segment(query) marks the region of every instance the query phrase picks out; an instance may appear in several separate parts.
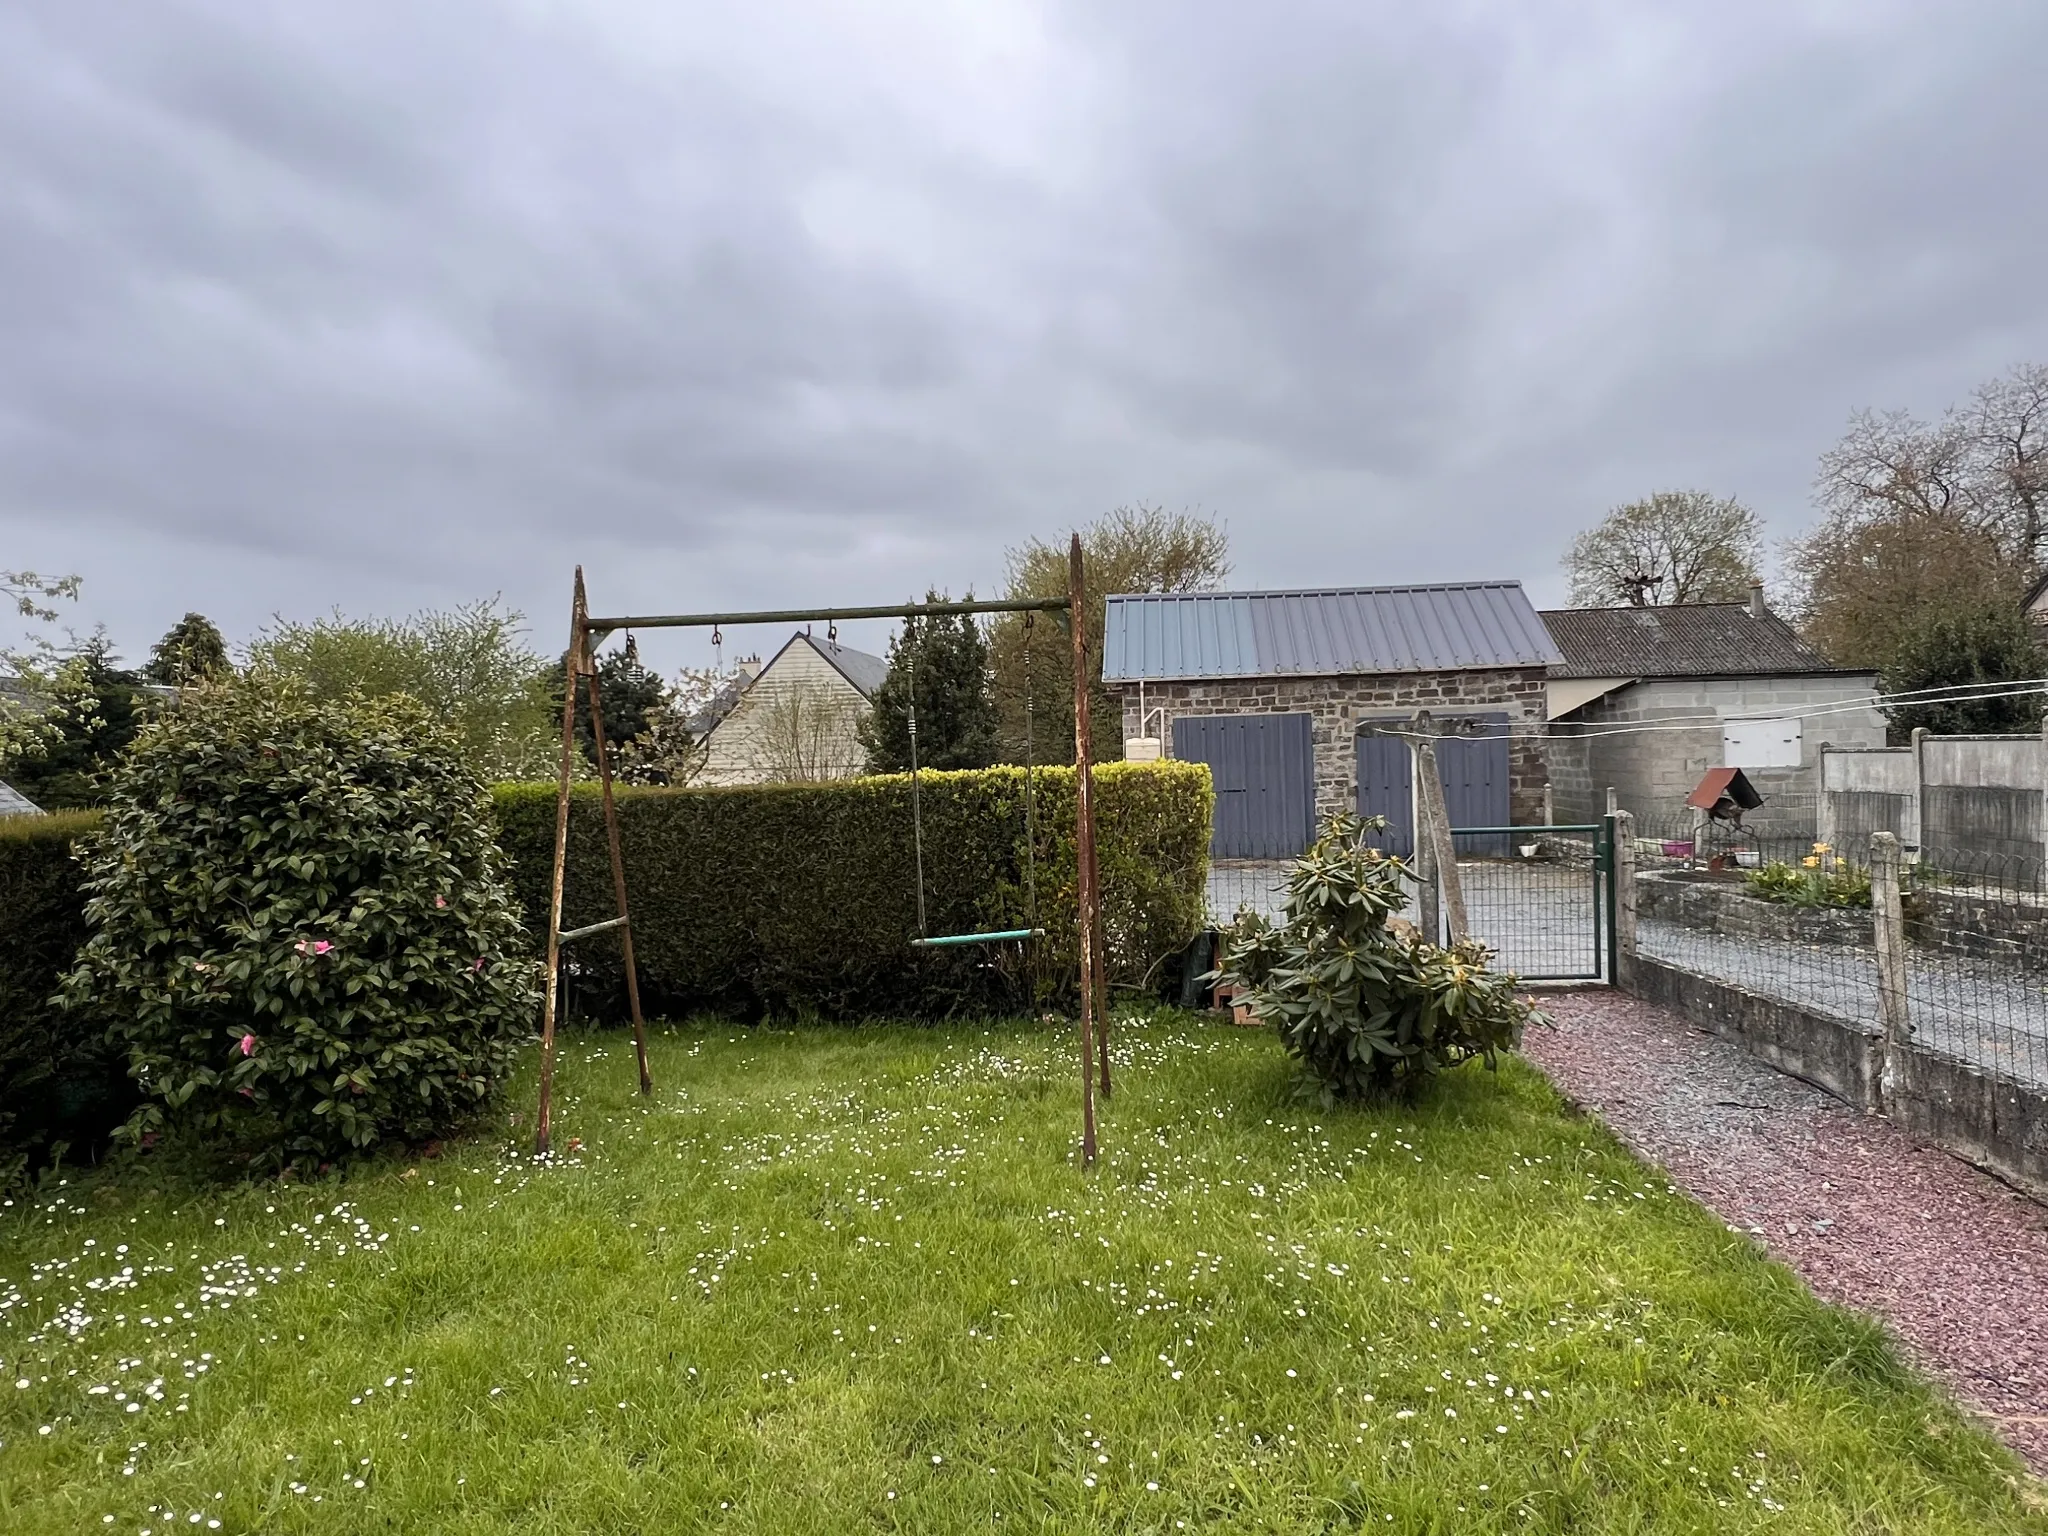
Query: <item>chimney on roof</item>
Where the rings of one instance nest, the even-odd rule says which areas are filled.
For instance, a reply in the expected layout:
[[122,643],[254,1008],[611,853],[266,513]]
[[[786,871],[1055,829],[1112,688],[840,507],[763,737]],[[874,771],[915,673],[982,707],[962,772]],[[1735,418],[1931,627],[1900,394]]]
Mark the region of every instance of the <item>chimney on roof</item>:
[[1761,580],[1751,582],[1748,604],[1750,614],[1754,617],[1760,619],[1767,617],[1763,585]]

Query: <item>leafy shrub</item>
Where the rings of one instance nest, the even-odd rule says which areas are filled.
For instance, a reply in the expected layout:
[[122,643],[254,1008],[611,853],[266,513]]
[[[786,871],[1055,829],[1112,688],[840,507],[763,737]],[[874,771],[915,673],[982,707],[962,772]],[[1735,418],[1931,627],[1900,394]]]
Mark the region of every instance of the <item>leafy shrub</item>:
[[1413,1091],[1432,1074],[1476,1056],[1493,1066],[1497,1052],[1513,1048],[1534,1011],[1515,991],[1515,977],[1488,969],[1485,946],[1471,942],[1446,950],[1389,927],[1413,877],[1404,864],[1364,845],[1361,834],[1380,823],[1342,814],[1331,820],[1289,876],[1282,923],[1274,925],[1258,913],[1242,912],[1225,938],[1225,962],[1218,979],[1237,988],[1255,1016],[1277,1028],[1287,1049],[1304,1063],[1303,1091],[1318,1094],[1324,1103]]
[[[1048,936],[1020,953],[1016,945],[945,952],[912,949],[917,917],[909,778],[901,775],[825,783],[706,789],[626,789],[619,806],[642,989],[670,1011],[706,1008],[747,1016],[775,1013],[857,1018],[885,1014],[932,1017],[1070,994],[1078,976],[1075,931],[1074,772],[1041,768],[1036,775],[1037,922]],[[1112,983],[1140,985],[1202,927],[1213,794],[1206,767],[1182,763],[1107,765],[1094,778],[1107,956]],[[1001,930],[1026,925],[1024,772],[1011,767],[923,775],[927,917],[931,933]],[[553,785],[517,785],[495,792],[502,837],[533,929],[544,935],[555,808]],[[579,787],[573,798],[564,926],[579,926],[613,916],[608,858],[596,790]],[[572,952],[590,991],[610,995],[620,985],[616,944],[607,938],[583,941]]]
[[99,825],[97,813],[0,818],[0,990],[0,1186],[62,1146],[78,1147],[100,1140],[130,1112],[136,1098],[117,1053],[101,1031],[77,1028],[52,1001],[86,936],[82,870],[73,854],[74,840]]
[[1869,870],[1837,855],[1827,843],[1816,843],[1797,868],[1784,860],[1774,860],[1745,875],[1745,887],[1751,894],[1776,903],[1815,908],[1868,908],[1871,903],[1871,876]]
[[329,1157],[391,1137],[420,1138],[443,1130],[483,1105],[510,1069],[517,1039],[533,1024],[537,982],[502,869],[482,786],[463,769],[455,740],[410,699],[315,701],[303,686],[274,680],[207,687],[143,734],[117,778],[102,830],[85,844],[88,939],[64,988],[68,1006],[111,1029],[145,1098],[128,1127],[136,1135],[170,1122],[219,1131],[287,1156]]

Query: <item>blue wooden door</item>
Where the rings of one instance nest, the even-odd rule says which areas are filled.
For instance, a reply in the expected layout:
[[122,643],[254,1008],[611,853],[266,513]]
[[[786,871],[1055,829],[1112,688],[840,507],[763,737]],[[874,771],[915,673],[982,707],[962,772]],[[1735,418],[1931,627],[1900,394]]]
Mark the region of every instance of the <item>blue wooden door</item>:
[[1406,860],[1413,857],[1412,757],[1409,742],[1402,737],[1369,733],[1358,736],[1358,809],[1360,816],[1385,816],[1387,828],[1368,836],[1369,845]]
[[1208,764],[1217,795],[1210,856],[1219,859],[1294,859],[1314,836],[1314,781],[1312,717],[1304,714],[1181,716],[1173,720],[1173,753],[1177,759]]
[[[1453,831],[1462,827],[1509,827],[1509,761],[1508,718],[1504,713],[1471,717],[1476,735],[1446,737],[1436,745],[1439,775],[1444,787],[1446,812]],[[1508,836],[1456,837],[1453,842],[1459,857],[1504,858],[1508,856]]]
[[[1508,826],[1509,822],[1509,763],[1508,718],[1504,713],[1458,717],[1472,722],[1476,735],[1451,735],[1438,740],[1435,750],[1451,828]],[[1362,816],[1383,815],[1389,826],[1368,839],[1371,845],[1406,859],[1414,855],[1414,816],[1411,749],[1407,736],[1377,734],[1368,729],[1358,736],[1358,810]],[[1455,839],[1460,857],[1506,857],[1508,838],[1501,836]],[[1407,729],[1407,722],[1388,722],[1391,729]]]

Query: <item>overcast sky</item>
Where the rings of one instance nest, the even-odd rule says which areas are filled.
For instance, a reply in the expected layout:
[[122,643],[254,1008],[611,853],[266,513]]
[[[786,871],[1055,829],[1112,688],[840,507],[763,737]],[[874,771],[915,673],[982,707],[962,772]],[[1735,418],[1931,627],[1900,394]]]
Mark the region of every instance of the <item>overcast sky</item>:
[[1004,547],[1143,499],[1220,515],[1244,587],[1515,577],[1552,602],[1568,537],[1615,502],[1661,487],[1704,487],[1749,501],[1781,535],[1806,522],[1813,461],[1861,405],[1938,410],[1987,376],[2048,355],[2048,4],[1822,3],[1009,3],[374,0],[12,0],[0,10],[0,563],[82,573],[81,612],[134,657],[189,607],[242,641],[272,613],[396,613],[503,592],[555,644],[578,560],[601,610],[878,601],[999,581]]

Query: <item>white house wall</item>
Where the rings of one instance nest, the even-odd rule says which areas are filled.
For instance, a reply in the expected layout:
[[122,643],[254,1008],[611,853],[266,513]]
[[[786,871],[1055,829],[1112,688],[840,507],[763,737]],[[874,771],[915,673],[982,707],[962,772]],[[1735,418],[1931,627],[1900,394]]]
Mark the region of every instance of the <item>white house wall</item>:
[[706,743],[706,762],[695,783],[712,786],[774,782],[780,775],[774,771],[775,754],[769,741],[774,701],[799,689],[811,689],[844,705],[845,725],[835,736],[826,754],[831,777],[852,777],[863,771],[866,757],[855,732],[870,708],[867,700],[846,678],[810,645],[796,642],[785,649],[755,678],[732,711],[712,731]]

